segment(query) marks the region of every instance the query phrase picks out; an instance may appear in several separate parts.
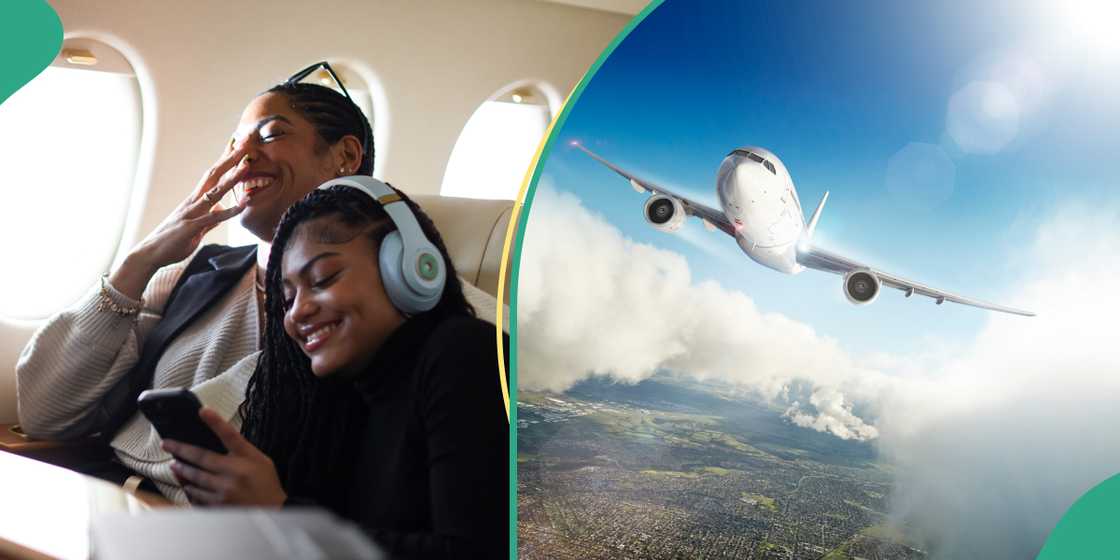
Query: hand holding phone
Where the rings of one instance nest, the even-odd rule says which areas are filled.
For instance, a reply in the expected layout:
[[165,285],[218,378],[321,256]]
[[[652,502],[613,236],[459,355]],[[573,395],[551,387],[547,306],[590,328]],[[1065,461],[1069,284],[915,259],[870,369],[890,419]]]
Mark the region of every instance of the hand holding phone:
[[175,443],[165,441],[161,446],[175,457],[170,468],[192,503],[203,505],[227,505],[281,507],[287,498],[272,460],[240,434],[239,430],[212,409],[201,409],[197,399],[187,390],[157,392],[141,399],[149,403],[141,406],[164,439],[175,439]]
[[141,393],[137,400],[138,408],[152,424],[163,439],[172,439],[218,453],[225,454],[227,450],[215,433],[203,422],[199,415],[201,403],[193,393],[186,389],[160,389],[158,390],[147,390]]

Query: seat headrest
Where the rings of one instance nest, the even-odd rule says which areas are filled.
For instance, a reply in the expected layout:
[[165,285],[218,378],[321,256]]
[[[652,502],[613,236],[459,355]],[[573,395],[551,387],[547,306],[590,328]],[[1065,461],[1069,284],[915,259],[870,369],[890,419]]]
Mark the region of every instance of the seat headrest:
[[[414,195],[413,199],[431,218],[440,232],[450,254],[453,263],[459,275],[471,282],[480,289],[496,297],[503,246],[514,202],[507,200],[488,200],[448,197],[436,195]],[[510,277],[507,269],[507,281],[504,292],[504,300],[508,305]]]

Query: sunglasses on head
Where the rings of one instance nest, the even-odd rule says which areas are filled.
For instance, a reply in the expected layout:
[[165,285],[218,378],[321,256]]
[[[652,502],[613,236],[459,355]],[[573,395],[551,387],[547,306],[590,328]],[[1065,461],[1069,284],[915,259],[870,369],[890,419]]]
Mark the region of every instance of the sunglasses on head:
[[333,80],[343,95],[354,104],[354,101],[338,76],[328,62],[324,61],[320,61],[305,68],[292,75],[284,82],[291,84],[298,83],[305,79],[317,70],[321,68],[327,72]]
[[[361,111],[355,100],[350,95],[340,78],[327,61],[320,61],[305,68],[295,73],[284,82],[287,84],[294,84],[299,83],[319,69],[322,68],[334,81],[341,93],[348,99],[361,116]],[[366,145],[365,137],[369,134],[369,125],[363,114],[361,121],[363,133],[361,140],[364,149],[369,149]]]

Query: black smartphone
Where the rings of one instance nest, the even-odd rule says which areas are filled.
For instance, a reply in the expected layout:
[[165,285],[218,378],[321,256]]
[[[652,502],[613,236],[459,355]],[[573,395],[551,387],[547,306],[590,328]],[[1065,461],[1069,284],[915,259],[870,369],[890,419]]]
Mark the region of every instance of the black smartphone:
[[199,417],[201,403],[193,393],[186,389],[160,389],[142,391],[137,400],[138,408],[152,424],[163,439],[172,439],[223,454],[228,451],[214,432]]

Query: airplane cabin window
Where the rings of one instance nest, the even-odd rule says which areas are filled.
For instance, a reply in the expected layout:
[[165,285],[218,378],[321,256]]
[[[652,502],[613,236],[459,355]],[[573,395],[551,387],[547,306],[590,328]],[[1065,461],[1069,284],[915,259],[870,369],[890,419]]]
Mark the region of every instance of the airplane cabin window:
[[4,201],[0,208],[0,258],[9,273],[0,275],[0,318],[24,320],[43,319],[75,301],[108,270],[120,242],[136,171],[142,124],[140,89],[132,68],[123,55],[104,43],[86,39],[67,40],[55,62],[0,105],[0,153],[5,163]]
[[[374,117],[373,94],[370,86],[366,79],[350,65],[344,62],[333,60],[327,60],[331,67],[338,76],[351,98],[364,114],[372,127],[374,123]],[[227,243],[231,246],[240,246],[256,244],[259,240],[241,225],[236,218],[228,222]],[[340,89],[334,80],[326,70],[320,68],[305,79],[304,83],[313,83],[331,88],[341,93]],[[231,196],[224,201],[228,204],[234,203]],[[377,142],[375,137],[375,151]]]
[[516,198],[529,165],[558,105],[558,96],[551,92],[551,88],[528,85],[518,85],[507,88],[483,103],[470,118],[460,134],[448,161],[440,193],[445,196],[512,200]]

